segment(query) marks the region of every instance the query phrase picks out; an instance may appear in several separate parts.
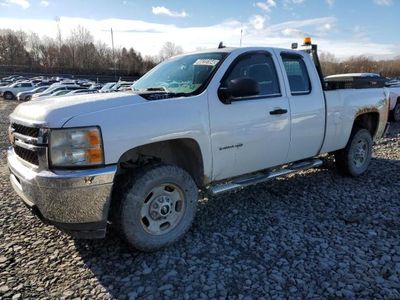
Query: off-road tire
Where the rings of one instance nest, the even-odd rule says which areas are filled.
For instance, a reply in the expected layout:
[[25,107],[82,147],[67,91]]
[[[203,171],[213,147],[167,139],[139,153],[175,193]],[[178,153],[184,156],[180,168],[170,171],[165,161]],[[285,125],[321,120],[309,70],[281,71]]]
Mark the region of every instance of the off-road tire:
[[[345,148],[335,152],[335,160],[336,166],[339,172],[344,175],[355,177],[359,176],[366,172],[370,163],[372,155],[372,148],[373,142],[371,134],[368,130],[361,128],[354,128],[352,132],[348,142]],[[359,144],[361,142],[366,143],[365,160],[358,167],[354,161],[354,152]]]
[[10,92],[8,91],[3,94],[3,98],[6,100],[12,100],[14,99],[14,95]]
[[[135,170],[129,178],[122,178],[126,181],[120,185],[123,190],[120,194],[122,199],[112,199],[119,201],[114,216],[114,220],[116,228],[129,245],[139,250],[146,251],[153,251],[167,246],[179,240],[189,229],[195,217],[198,199],[198,189],[192,177],[184,170],[174,165],[158,164],[152,164]],[[156,187],[164,184],[172,184],[178,186],[184,197],[184,210],[177,224],[169,232],[159,235],[154,235],[145,230],[145,226],[143,222],[141,213],[144,202],[149,193]]]

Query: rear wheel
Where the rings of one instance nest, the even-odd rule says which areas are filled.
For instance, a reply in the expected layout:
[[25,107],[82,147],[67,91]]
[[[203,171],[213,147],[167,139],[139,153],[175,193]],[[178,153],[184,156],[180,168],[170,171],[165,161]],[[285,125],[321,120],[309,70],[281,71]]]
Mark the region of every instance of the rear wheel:
[[32,97],[32,96],[29,95],[25,97],[25,101],[30,101]]
[[372,154],[372,147],[373,141],[370,133],[368,130],[360,128],[354,128],[349,140],[345,148],[336,152],[335,155],[335,159],[336,165],[338,169],[342,174],[349,175],[354,177],[358,176],[362,174],[367,170],[371,160]]
[[198,189],[190,175],[181,168],[171,165],[162,165],[151,166],[139,171],[126,186],[126,191],[120,202],[117,217],[118,228],[128,243],[135,248],[145,251],[155,250],[169,245],[182,237],[190,227],[195,216],[198,197]]
[[3,96],[5,100],[13,100],[14,96],[11,92],[5,92]]

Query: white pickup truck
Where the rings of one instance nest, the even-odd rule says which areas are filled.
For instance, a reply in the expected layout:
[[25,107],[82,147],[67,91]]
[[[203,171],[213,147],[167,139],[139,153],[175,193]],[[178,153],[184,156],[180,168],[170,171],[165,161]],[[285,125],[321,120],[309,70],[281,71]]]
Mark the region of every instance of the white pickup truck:
[[373,142],[383,136],[387,128],[388,102],[384,88],[334,90],[324,91],[319,66],[312,61],[316,59],[316,46],[307,44],[310,49],[302,51],[272,48],[223,48],[178,56],[161,63],[134,84],[131,92],[84,95],[28,102],[19,105],[10,116],[10,138],[12,145],[7,152],[11,183],[24,202],[43,219],[75,237],[88,238],[104,238],[108,225],[114,225],[131,246],[144,250],[153,250],[168,245],[183,236],[194,220],[199,190],[205,190],[213,195],[241,188],[287,174],[321,165],[318,156],[324,153],[335,153],[337,168],[344,174],[358,176],[366,171],[370,162]]

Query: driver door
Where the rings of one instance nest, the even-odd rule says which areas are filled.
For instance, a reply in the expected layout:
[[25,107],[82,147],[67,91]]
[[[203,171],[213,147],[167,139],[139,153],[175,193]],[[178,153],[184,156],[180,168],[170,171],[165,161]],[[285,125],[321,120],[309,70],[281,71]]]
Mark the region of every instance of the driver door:
[[[290,136],[290,107],[283,83],[282,74],[276,70],[276,58],[270,53],[266,51],[257,51],[253,52],[247,52],[235,58],[220,81],[209,89],[210,121],[212,149],[213,155],[213,180],[219,180],[279,165],[286,162],[289,148]],[[232,98],[230,104],[225,104],[218,98],[218,89],[228,86],[231,80],[243,77],[253,79],[259,84],[259,94],[254,96],[246,96],[238,98]]]

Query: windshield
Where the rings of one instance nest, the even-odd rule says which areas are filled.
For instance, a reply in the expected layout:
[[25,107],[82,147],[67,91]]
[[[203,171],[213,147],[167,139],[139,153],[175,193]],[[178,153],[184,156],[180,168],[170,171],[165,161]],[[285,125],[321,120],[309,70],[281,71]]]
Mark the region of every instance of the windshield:
[[141,78],[132,85],[132,90],[141,92],[148,91],[161,91],[173,93],[193,94],[203,86],[207,82],[214,70],[218,67],[220,62],[226,57],[227,53],[216,52],[218,53],[204,53],[180,56],[166,61],[157,66]]
[[106,83],[100,90],[101,91],[105,91],[109,89],[115,85],[117,83],[113,82],[108,82],[110,83]]
[[49,87],[38,87],[34,89],[30,92],[41,92],[47,89]]
[[51,87],[42,92],[44,94],[50,94],[57,91],[64,89],[64,87],[62,86],[54,86],[52,87]]

